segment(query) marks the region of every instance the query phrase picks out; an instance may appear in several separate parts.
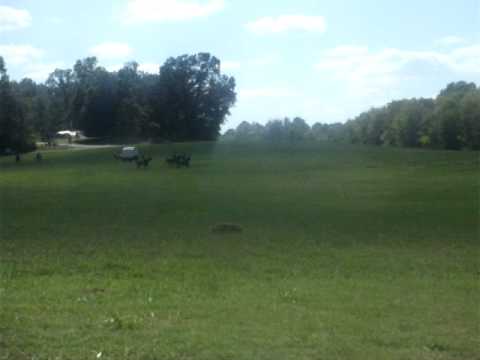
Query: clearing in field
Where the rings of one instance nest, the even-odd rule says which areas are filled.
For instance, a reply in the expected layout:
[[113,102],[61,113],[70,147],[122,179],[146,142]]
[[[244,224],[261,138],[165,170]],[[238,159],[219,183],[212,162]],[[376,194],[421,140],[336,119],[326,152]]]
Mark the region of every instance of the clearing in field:
[[40,163],[30,154],[17,164],[10,158],[0,159],[0,359],[300,359],[479,359],[479,238],[478,153],[387,149],[325,145],[230,145],[199,143],[179,145],[177,150],[192,154],[191,168],[172,168],[163,163],[169,149],[161,145],[144,148],[154,159],[147,170],[113,160],[112,149],[46,152]]

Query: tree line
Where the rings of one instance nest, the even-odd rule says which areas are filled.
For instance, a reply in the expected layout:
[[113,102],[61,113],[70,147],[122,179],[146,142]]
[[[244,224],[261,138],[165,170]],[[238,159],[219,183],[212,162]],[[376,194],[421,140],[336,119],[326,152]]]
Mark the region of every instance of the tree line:
[[373,108],[344,123],[327,124],[317,123],[310,127],[303,118],[270,120],[266,125],[255,123],[242,122],[234,129],[227,131],[222,137],[222,141],[303,141],[307,140],[376,145],[386,145],[404,147],[418,147],[455,150],[465,149],[480,150],[480,88],[473,83],[462,82],[450,83],[435,99],[414,99],[394,101],[380,108]]
[[137,62],[129,62],[120,70],[111,72],[100,66],[94,56],[77,61],[72,69],[56,69],[44,83],[38,84],[27,78],[18,82],[9,80],[4,60],[0,55],[0,153],[8,149],[21,152],[33,150],[36,140],[49,140],[60,130],[81,130],[87,137],[106,138],[142,138],[177,141],[191,141],[214,140],[220,135],[220,129],[236,100],[235,79],[222,74],[220,60],[208,53],[201,53],[194,55],[185,55],[168,59],[159,70],[159,75],[140,72]]
[[[50,140],[59,130],[82,130],[87,137],[108,138],[135,138],[180,141],[216,140],[220,133],[220,129],[236,100],[235,79],[222,74],[220,60],[207,53],[170,58],[160,67],[158,75],[141,72],[136,62],[128,62],[120,70],[111,72],[100,66],[95,57],[78,60],[71,69],[56,69],[44,83],[38,84],[28,78],[18,82],[9,80],[5,62],[0,55],[0,153],[8,149],[22,152],[34,149],[36,140]],[[327,124],[317,123],[311,126],[302,118],[270,120],[266,125],[244,122],[235,129],[229,130],[220,138],[224,141],[287,141],[292,142],[308,140],[363,144],[448,149],[480,149],[480,88],[473,83],[458,82],[449,84],[435,99],[414,99],[394,101],[380,108],[374,108],[344,123]]]

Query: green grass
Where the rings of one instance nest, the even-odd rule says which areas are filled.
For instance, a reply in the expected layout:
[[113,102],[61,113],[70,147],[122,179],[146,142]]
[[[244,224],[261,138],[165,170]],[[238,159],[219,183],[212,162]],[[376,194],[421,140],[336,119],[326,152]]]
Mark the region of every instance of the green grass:
[[[479,177],[478,153],[428,151],[316,145],[277,146],[208,144],[175,145],[194,154],[191,169],[170,169],[162,163],[174,145],[160,145],[144,148],[155,158],[149,170],[113,161],[112,150],[45,152],[45,162],[37,164],[30,155],[18,165],[8,158],[0,159],[0,359],[95,359],[101,351],[101,359],[273,359],[480,359]],[[242,226],[242,233],[212,232],[213,227],[226,222]]]

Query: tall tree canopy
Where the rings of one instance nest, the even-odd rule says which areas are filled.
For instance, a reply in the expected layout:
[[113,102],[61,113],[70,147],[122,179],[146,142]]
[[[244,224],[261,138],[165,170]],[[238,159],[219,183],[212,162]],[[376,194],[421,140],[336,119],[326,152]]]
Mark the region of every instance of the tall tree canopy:
[[4,60],[1,56],[0,59],[0,152],[4,152],[8,149],[12,151],[21,152],[31,150],[34,146],[33,138],[27,123],[25,120],[25,116],[22,105],[15,94],[8,76]]
[[220,61],[206,52],[191,56],[186,55],[175,58],[169,58],[160,70],[160,76],[158,84],[156,115],[156,123],[159,133],[178,140],[213,140],[219,135],[220,129],[236,99],[234,78],[220,74]]
[[235,87],[235,78],[221,74],[220,60],[206,52],[195,55],[185,55],[168,59],[157,74],[148,74],[140,71],[137,62],[128,62],[119,71],[111,72],[99,66],[96,57],[90,57],[77,61],[72,69],[56,69],[48,78],[44,84],[36,84],[27,78],[18,83],[10,81],[7,75],[3,58],[0,64],[1,87],[0,102],[1,121],[0,149],[11,148],[25,149],[31,147],[18,143],[21,139],[31,143],[32,139],[30,129],[40,138],[49,139],[59,130],[72,129],[82,130],[89,137],[155,138],[182,141],[197,140],[214,140],[220,135],[220,129],[236,100]]

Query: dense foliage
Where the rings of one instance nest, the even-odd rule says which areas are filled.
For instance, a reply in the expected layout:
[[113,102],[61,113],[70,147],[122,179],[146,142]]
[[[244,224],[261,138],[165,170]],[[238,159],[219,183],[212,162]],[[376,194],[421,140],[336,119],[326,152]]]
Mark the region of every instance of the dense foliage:
[[246,141],[259,140],[282,141],[314,140],[355,143],[374,145],[389,145],[405,147],[424,147],[456,150],[465,149],[480,150],[480,90],[474,83],[459,82],[450,84],[440,93],[436,99],[415,99],[395,101],[381,108],[374,108],[343,124],[324,124],[318,123],[310,127],[303,119],[297,118],[292,121],[287,118],[283,120],[272,120],[264,126],[256,123],[243,122],[236,129],[228,130],[222,138],[226,141]]
[[12,149],[19,151],[28,151],[34,147],[34,143],[26,121],[26,118],[24,108],[15,95],[8,77],[3,59],[0,56],[0,147]]
[[138,64],[134,62],[127,63],[120,71],[110,72],[97,64],[97,59],[92,57],[77,61],[72,69],[56,69],[48,78],[44,84],[37,84],[28,78],[19,82],[9,81],[2,58],[0,64],[0,152],[8,148],[17,151],[25,151],[33,145],[33,136],[47,140],[60,130],[70,129],[81,130],[89,137],[141,138],[177,140],[214,140],[220,133],[220,128],[236,99],[234,78],[222,75],[220,61],[206,52],[195,55],[186,55],[175,58],[169,58],[161,68],[159,74],[150,74],[139,71]]
[[[220,135],[220,129],[236,100],[235,79],[222,74],[220,61],[206,52],[195,55],[185,55],[168,59],[160,69],[159,74],[150,74],[139,71],[138,63],[128,62],[119,71],[111,72],[98,65],[96,58],[92,57],[77,61],[72,69],[56,69],[43,84],[37,84],[28,78],[17,82],[9,80],[3,59],[0,56],[0,153],[7,149],[23,152],[34,148],[35,139],[50,140],[58,130],[82,130],[87,137],[152,139],[180,141],[214,140]],[[308,140],[408,147],[424,147],[456,150],[463,149],[480,150],[480,89],[474,83],[458,82],[450,84],[434,99],[415,99],[394,101],[381,108],[374,108],[345,123],[327,124],[318,123],[312,126],[300,118],[276,120],[269,121],[266,125],[244,122],[235,129],[227,131],[221,138],[225,141],[272,141],[295,142]]]

